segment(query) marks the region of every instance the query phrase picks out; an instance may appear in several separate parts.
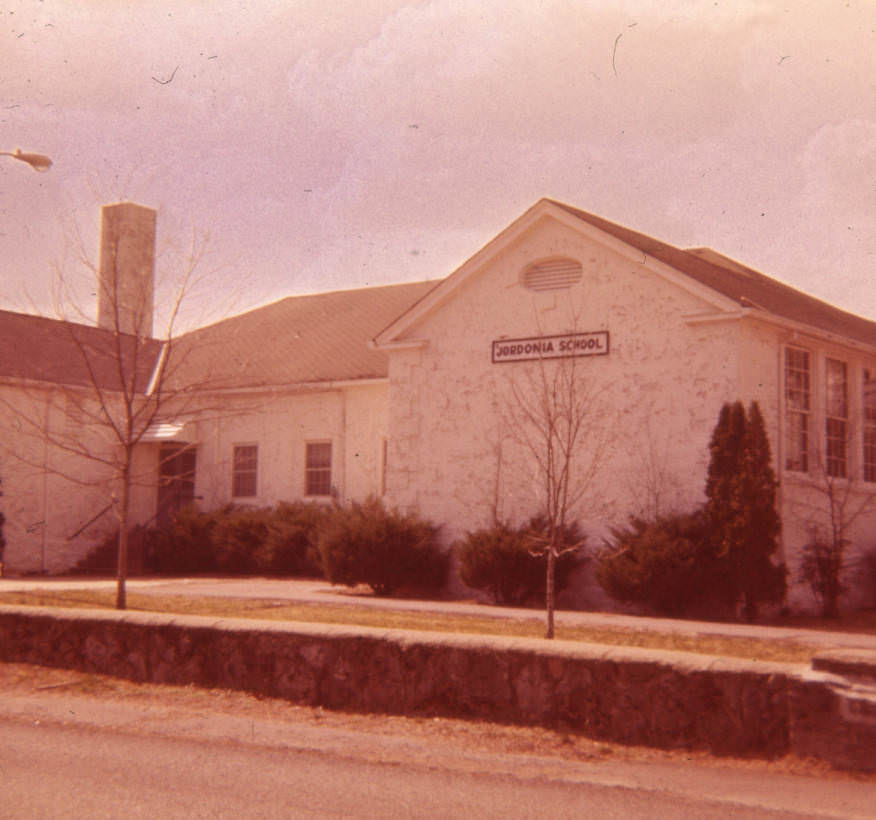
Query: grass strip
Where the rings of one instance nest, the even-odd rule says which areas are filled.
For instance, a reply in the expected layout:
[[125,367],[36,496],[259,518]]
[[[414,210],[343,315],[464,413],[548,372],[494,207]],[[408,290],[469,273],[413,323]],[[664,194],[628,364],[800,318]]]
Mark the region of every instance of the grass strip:
[[[226,618],[245,618],[364,626],[377,628],[525,637],[542,637],[544,627],[540,620],[533,618],[518,619],[495,616],[459,615],[436,612],[417,612],[344,604],[315,604],[264,599],[251,599],[157,595],[128,592],[128,610]],[[808,663],[816,650],[814,646],[796,642],[707,635],[683,635],[668,631],[640,630],[618,627],[564,626],[560,614],[556,632],[557,639],[619,646],[632,646],[766,661]],[[32,590],[34,591],[0,593],[0,603],[17,605],[112,609],[116,600],[113,590]]]

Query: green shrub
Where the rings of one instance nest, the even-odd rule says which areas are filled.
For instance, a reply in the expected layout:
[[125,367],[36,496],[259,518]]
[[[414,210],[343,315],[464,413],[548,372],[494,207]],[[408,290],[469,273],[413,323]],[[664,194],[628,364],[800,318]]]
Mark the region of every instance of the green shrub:
[[222,508],[216,519],[212,532],[212,540],[214,548],[216,567],[219,572],[231,574],[253,574],[261,571],[259,556],[263,555],[269,532],[270,510],[262,508],[232,507]]
[[187,506],[176,513],[169,525],[151,530],[149,536],[149,544],[152,563],[155,571],[162,574],[185,574],[215,572],[217,568],[213,536],[218,514],[201,512],[194,504]]
[[612,539],[597,559],[596,576],[599,583],[613,598],[622,602],[642,604],[662,615],[679,615],[704,604],[719,608],[729,603],[716,582],[719,569],[708,540],[704,516],[701,512],[663,517],[650,522],[634,518],[628,527],[612,530]]
[[[546,594],[546,555],[542,553],[547,532],[547,520],[540,516],[532,519],[524,526],[516,529],[503,524],[469,533],[453,546],[459,562],[461,580],[468,586],[488,592],[496,604],[521,605],[532,602],[543,602]],[[572,570],[582,562],[580,546],[577,550],[562,553],[558,557],[555,568],[555,588],[558,593],[567,586]],[[560,549],[584,544],[576,524],[566,528],[561,539]]]
[[272,575],[310,577],[321,577],[323,573],[322,564],[317,544],[319,530],[330,514],[332,508],[312,502],[279,503],[272,512],[267,523],[268,528],[267,537],[257,556],[259,571]]
[[347,507],[334,507],[319,529],[318,545],[325,575],[331,583],[352,586],[362,583],[369,585],[377,595],[390,595],[405,587],[429,592],[440,589],[445,584],[449,557],[436,543],[437,527],[411,514],[403,514],[395,510],[387,510],[379,499],[370,498],[364,503],[354,502]]
[[191,505],[177,512],[169,525],[151,530],[149,534],[149,549],[153,571],[168,574],[183,574],[213,572],[232,574],[264,574],[268,575],[318,577],[322,574],[321,560],[316,547],[317,530],[328,514],[328,507],[311,503],[281,503],[275,508],[252,508],[227,505],[208,513],[199,511],[196,506]]

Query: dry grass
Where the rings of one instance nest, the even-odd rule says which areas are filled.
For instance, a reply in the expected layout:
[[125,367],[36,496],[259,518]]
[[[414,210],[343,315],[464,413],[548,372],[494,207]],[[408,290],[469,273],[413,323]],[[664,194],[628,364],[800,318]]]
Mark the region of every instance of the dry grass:
[[[209,616],[227,618],[244,618],[367,626],[384,629],[401,629],[527,637],[542,637],[544,625],[537,619],[494,616],[461,615],[395,610],[349,604],[340,605],[279,602],[275,600],[208,597],[166,596],[128,592],[128,610]],[[612,645],[642,647],[767,661],[808,663],[816,647],[796,642],[707,635],[683,635],[669,631],[640,630],[617,627],[598,628],[563,625],[560,616],[556,634],[557,639]],[[109,590],[35,590],[0,594],[0,603],[39,606],[86,608],[113,608],[116,594]]]

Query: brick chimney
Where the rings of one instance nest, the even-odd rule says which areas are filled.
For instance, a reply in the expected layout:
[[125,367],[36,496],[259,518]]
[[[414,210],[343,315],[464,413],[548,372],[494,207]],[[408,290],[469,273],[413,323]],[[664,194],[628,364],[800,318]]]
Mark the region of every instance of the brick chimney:
[[128,202],[102,206],[101,213],[101,236],[99,264],[98,327],[144,337],[151,337],[153,330],[153,304],[156,213],[154,209]]

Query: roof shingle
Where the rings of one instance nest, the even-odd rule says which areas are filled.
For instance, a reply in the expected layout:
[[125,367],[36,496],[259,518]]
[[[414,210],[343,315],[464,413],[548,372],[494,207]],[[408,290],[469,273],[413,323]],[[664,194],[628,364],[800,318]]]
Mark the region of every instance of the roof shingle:
[[735,301],[742,307],[755,307],[780,317],[876,347],[876,322],[842,310],[793,288],[707,248],[683,250],[571,206],[554,200],[546,200],[567,212]]
[[399,315],[406,311],[437,284],[432,281],[419,282],[289,297],[268,305],[185,334],[175,344],[170,366],[175,381],[219,389],[251,388],[386,377],[389,371],[386,353],[372,349],[368,343],[381,330]]
[[91,326],[8,311],[0,311],[0,378],[23,379],[61,385],[116,390],[120,389],[122,374],[127,382],[136,367],[136,391],[146,391],[161,349],[161,343],[156,340],[142,340],[132,336],[120,335],[116,347],[116,338],[111,331]]

